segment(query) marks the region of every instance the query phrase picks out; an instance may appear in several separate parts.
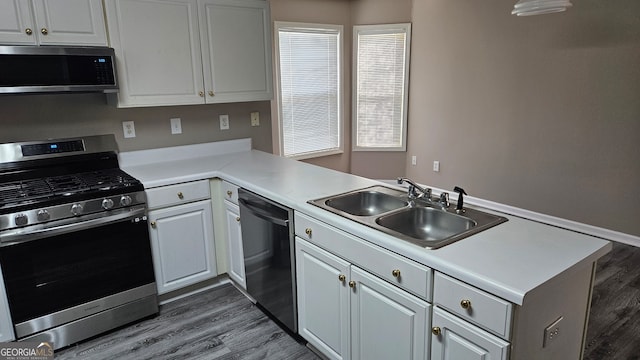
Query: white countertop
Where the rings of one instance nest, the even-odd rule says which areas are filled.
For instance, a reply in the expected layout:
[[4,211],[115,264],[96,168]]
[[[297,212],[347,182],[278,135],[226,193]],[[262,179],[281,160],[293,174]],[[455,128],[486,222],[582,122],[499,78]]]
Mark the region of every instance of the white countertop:
[[521,306],[527,294],[537,287],[574,266],[595,261],[611,249],[611,242],[594,237],[501,213],[509,221],[436,250],[427,250],[311,205],[307,201],[335,194],[381,184],[377,181],[328,169],[250,149],[250,144],[243,139],[223,142],[121,153],[121,167],[130,174],[142,181],[146,188],[150,188],[183,182],[214,178],[221,178],[320,220],[396,253],[483,289]]

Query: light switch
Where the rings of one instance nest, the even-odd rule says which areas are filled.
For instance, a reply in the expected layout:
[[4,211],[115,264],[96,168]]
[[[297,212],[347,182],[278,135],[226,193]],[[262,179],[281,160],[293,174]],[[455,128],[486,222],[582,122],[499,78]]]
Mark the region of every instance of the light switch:
[[228,130],[229,128],[229,116],[225,114],[223,115],[219,115],[220,127],[221,130]]
[[171,133],[174,134],[180,134],[182,133],[181,122],[181,118],[172,118],[170,119],[171,127]]

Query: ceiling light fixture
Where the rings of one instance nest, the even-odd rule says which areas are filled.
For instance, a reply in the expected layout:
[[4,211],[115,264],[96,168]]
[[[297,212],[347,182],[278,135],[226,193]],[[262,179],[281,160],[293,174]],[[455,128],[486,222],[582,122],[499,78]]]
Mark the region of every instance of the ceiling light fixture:
[[568,0],[520,0],[515,4],[514,9],[510,14],[520,16],[525,16],[545,14],[553,13],[565,11],[567,8],[572,6],[572,3]]

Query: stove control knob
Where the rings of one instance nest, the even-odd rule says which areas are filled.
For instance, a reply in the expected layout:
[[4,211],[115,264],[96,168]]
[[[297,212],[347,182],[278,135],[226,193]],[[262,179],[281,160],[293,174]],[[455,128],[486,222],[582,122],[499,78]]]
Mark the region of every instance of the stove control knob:
[[103,209],[108,210],[114,207],[114,201],[111,199],[105,198],[104,200],[103,198],[102,204],[101,204]]
[[48,221],[50,218],[51,217],[48,211],[43,209],[37,212],[37,220],[40,221]]
[[131,205],[132,201],[131,197],[127,195],[125,195],[120,198],[120,205],[123,206],[127,206]]
[[18,226],[22,226],[27,225],[28,221],[28,216],[25,214],[18,214],[14,217],[15,225]]
[[80,215],[83,211],[83,206],[80,204],[73,204],[71,208],[71,213],[76,216]]

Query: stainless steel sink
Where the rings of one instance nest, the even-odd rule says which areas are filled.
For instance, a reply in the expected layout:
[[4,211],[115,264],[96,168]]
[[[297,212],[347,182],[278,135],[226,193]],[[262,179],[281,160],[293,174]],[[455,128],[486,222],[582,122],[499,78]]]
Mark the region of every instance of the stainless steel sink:
[[443,208],[437,202],[420,199],[409,201],[407,192],[382,186],[371,187],[309,201],[309,203],[344,217],[427,249],[435,249],[470,236],[506,221],[506,218],[466,207],[464,214],[456,214],[455,207]]
[[397,196],[391,195],[387,193],[378,191],[374,189],[370,189],[337,196],[325,201],[325,205],[335,209],[352,215],[361,216],[368,216],[382,214],[397,209],[408,206],[408,201],[402,199]]
[[468,218],[430,207],[412,207],[377,218],[375,222],[379,225],[397,233],[417,239],[432,241],[445,239],[464,232],[476,226],[476,222]]

